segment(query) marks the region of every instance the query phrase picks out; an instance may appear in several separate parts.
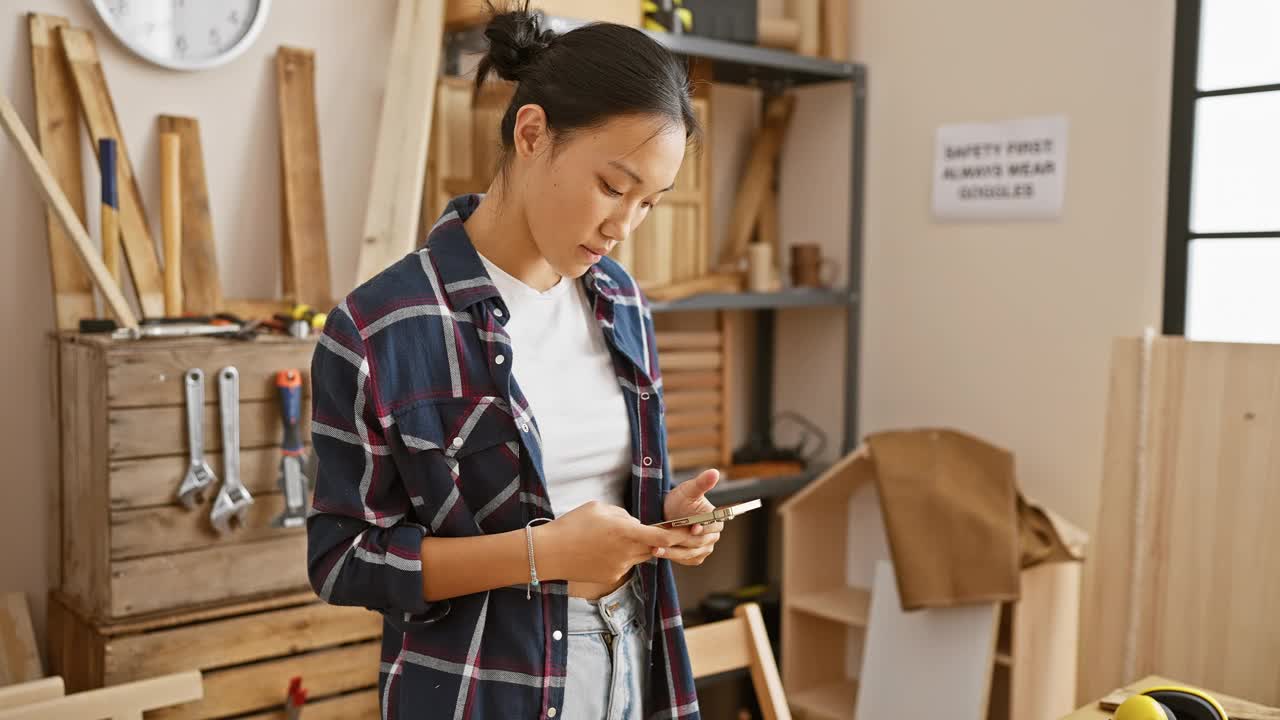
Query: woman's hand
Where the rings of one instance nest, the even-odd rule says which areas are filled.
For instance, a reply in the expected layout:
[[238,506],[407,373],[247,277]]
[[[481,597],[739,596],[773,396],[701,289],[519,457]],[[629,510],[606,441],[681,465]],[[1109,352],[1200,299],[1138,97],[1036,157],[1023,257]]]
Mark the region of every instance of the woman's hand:
[[648,561],[657,551],[672,548],[687,538],[688,531],[646,526],[620,506],[590,500],[556,520],[533,527],[535,558],[541,577],[576,582],[614,585],[636,565]]
[[[719,472],[715,469],[708,469],[697,476],[678,485],[667,496],[664,503],[664,521],[712,511],[716,508],[705,496],[719,481]],[[699,525],[678,529],[684,531],[685,539],[669,548],[657,548],[653,554],[683,565],[694,566],[700,565],[711,554],[723,528],[723,522],[717,522],[705,526]]]

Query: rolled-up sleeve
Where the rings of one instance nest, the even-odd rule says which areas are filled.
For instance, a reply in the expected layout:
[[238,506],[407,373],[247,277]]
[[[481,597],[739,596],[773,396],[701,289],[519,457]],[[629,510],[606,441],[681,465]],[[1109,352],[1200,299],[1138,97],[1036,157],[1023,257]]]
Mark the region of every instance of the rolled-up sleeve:
[[360,606],[381,612],[398,624],[432,622],[448,612],[449,602],[428,602],[424,597],[421,548],[427,528],[413,521],[412,505],[392,459],[377,409],[376,386],[372,379],[364,341],[351,316],[341,307],[329,315],[313,355],[311,371],[312,403],[312,441],[317,463],[313,504],[307,520],[308,572],[311,585],[319,597],[330,604]]

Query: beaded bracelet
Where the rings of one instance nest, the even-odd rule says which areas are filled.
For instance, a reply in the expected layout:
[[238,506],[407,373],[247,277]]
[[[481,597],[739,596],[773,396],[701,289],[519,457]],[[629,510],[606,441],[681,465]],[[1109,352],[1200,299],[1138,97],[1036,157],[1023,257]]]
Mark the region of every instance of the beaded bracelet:
[[531,588],[541,585],[537,575],[533,544],[532,527],[535,523],[550,522],[552,518],[536,518],[528,522],[525,527],[527,542],[527,548],[530,576],[530,580],[526,588],[526,599],[531,599]]

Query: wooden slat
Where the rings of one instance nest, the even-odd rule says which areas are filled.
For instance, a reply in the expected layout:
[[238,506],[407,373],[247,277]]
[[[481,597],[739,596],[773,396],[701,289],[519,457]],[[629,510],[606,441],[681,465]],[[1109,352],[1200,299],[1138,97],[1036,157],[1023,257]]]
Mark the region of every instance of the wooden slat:
[[[305,706],[306,720],[352,720],[365,719],[372,720],[379,717],[379,691],[375,688],[365,691],[359,691],[325,699],[313,700],[309,697]],[[245,717],[240,720],[287,720],[284,710],[275,710]]]
[[112,560],[122,560],[198,549],[211,546],[265,540],[283,536],[304,533],[304,528],[274,528],[270,522],[284,510],[284,497],[278,491],[273,493],[251,493],[254,501],[245,516],[243,523],[230,538],[222,539],[210,524],[209,516],[217,489],[206,494],[205,503],[189,511],[177,504],[113,512],[111,516],[111,533],[110,540]]
[[204,678],[205,696],[203,701],[155,713],[149,717],[158,720],[195,720],[228,716],[280,707],[291,677],[301,676],[310,696],[323,696],[376,686],[380,660],[380,640],[345,647],[209,673]]
[[187,313],[208,314],[223,310],[223,295],[216,255],[216,245],[211,216],[199,124],[196,118],[161,114],[158,118],[158,131],[175,133],[180,136],[182,220],[181,260],[184,309]]
[[721,333],[717,331],[667,331],[658,332],[656,336],[659,353],[674,350],[705,349],[720,349]]
[[692,410],[703,410],[720,409],[722,398],[721,393],[716,391],[679,391],[673,392],[668,390],[664,397],[666,411],[673,412]]
[[118,285],[109,273],[98,252],[84,227],[37,148],[7,96],[0,95],[0,124],[18,147],[23,160],[36,179],[36,183],[48,206],[52,208],[63,229],[70,238],[82,264],[86,267],[106,302],[107,306],[122,326],[132,328],[137,326],[137,321]]
[[220,546],[184,553],[113,563],[111,582],[111,617],[122,617],[166,609],[221,601],[268,592],[299,590],[309,586],[306,570],[306,536],[293,535],[262,542]]
[[[1011,640],[1011,663],[1010,718],[1021,720],[1058,720],[1074,709],[1077,683],[1076,651],[1080,617],[1079,613],[1081,564],[1076,562],[1052,562],[1024,569],[1021,575],[1021,594],[1019,602],[1013,604],[1014,630]],[[1061,652],[1061,648],[1070,648],[1072,652]]]
[[743,621],[747,628],[749,655],[749,666],[753,686],[765,720],[791,720],[791,715],[766,626],[759,605],[755,603],[746,603],[738,606],[735,610],[735,617]]
[[233,341],[184,347],[149,349],[145,344],[108,355],[108,400],[111,408],[124,408],[163,405],[185,405],[184,375],[188,369],[199,368],[205,372],[205,401],[211,405],[217,402],[217,371],[226,366],[235,366],[240,374],[240,396],[242,401],[278,401],[279,395],[275,383],[275,374],[280,370],[294,368],[302,372],[304,389],[309,388],[311,359],[316,345],[313,341],[297,341],[266,344],[255,341],[253,345]]
[[718,412],[701,412],[699,413],[668,413],[665,420],[668,431],[692,430],[713,430],[718,428],[721,419]]
[[[114,138],[117,142],[117,169],[119,174],[120,204],[120,232],[131,275],[144,316],[159,317],[164,315],[163,283],[155,245],[147,221],[140,191],[125,140],[120,128],[93,37],[87,30],[63,27],[59,30],[66,56],[70,62],[85,119],[93,138]],[[97,154],[97,142],[91,144]]]
[[281,46],[276,53],[276,68],[281,148],[284,216],[285,224],[282,235],[284,294],[300,303],[328,307],[332,293],[329,263],[315,86],[315,54],[314,50]]
[[77,343],[63,342],[60,353],[61,377],[60,431],[61,435],[63,501],[62,505],[63,551],[62,589],[85,604],[91,614],[101,614],[105,611],[109,550],[103,539],[107,537],[107,419],[105,374],[100,350]]
[[134,634],[110,639],[107,644],[105,684],[113,684],[194,667],[206,671],[253,662],[286,654],[298,654],[327,647],[380,638],[382,631],[382,615],[362,608],[338,606],[320,602],[301,606],[242,615],[215,621],[191,624],[156,632]]
[[438,0],[399,0],[395,28],[392,40],[378,134],[358,265],[356,283],[365,281],[413,249],[417,231],[441,53],[444,7]]
[[736,618],[703,624],[685,630],[685,639],[694,678],[700,678],[750,666],[751,658],[747,625],[740,618]]
[[663,372],[691,370],[716,370],[720,368],[723,356],[718,349],[710,351],[671,352],[659,358]]
[[801,34],[797,52],[803,55],[816,56],[820,54],[822,48],[821,5],[822,0],[788,0],[790,7],[789,15],[797,19],[800,25]]
[[718,447],[711,447],[701,450],[686,450],[669,453],[670,463],[673,470],[698,468],[715,465],[719,461],[720,455]]
[[[117,461],[111,464],[110,487],[110,502],[112,511],[132,510],[172,504],[181,478],[185,475],[189,462],[187,456],[174,455],[162,457]],[[241,481],[253,497],[277,491],[281,452],[279,446],[250,449],[242,449],[240,453]],[[223,456],[221,452],[205,453],[206,460],[217,478],[224,476]]]
[[0,687],[0,710],[4,710],[60,697],[65,695],[64,679],[59,676],[53,676]]
[[792,95],[782,95],[767,102],[763,126],[753,135],[751,151],[746,166],[737,188],[729,227],[726,235],[721,260],[721,264],[731,264],[744,255],[758,219],[762,201],[772,185],[775,177],[775,167],[794,108],[795,100]]
[[43,668],[34,633],[26,595],[21,592],[0,593],[0,686],[27,682],[37,680],[44,676]]
[[144,711],[163,708],[187,708],[191,702],[202,697],[203,690],[201,674],[197,671],[188,671],[144,680],[128,684],[96,689],[0,712],[0,720],[99,720],[104,717],[113,720],[141,720]]
[[704,431],[696,431],[674,432],[669,433],[667,445],[669,451],[713,448],[718,447],[720,436],[719,429],[714,426]]
[[822,55],[828,59],[843,61],[849,58],[850,9],[850,0],[822,0],[821,14],[822,42]]
[[[29,12],[28,23],[37,131],[36,135],[41,153],[81,223],[86,223],[86,206],[82,172],[79,104],[73,79],[63,51],[57,29],[69,25],[65,18]],[[56,321],[58,329],[76,329],[81,318],[95,316],[92,279],[83,266],[70,239],[50,206],[45,212]]]
[[669,372],[663,366],[663,386],[665,394],[689,390],[715,390],[722,387],[722,374],[717,371],[681,371]]
[[[180,406],[115,409],[109,411],[110,441],[110,456],[112,460],[182,454],[187,454],[186,408]],[[279,403],[271,401],[242,401],[240,405],[239,417],[241,448],[260,448],[279,445],[282,437]],[[222,448],[220,416],[216,405],[206,404],[203,421],[206,451],[215,451]],[[303,412],[300,421],[303,437],[309,436],[310,414]]]
[[720,464],[726,467],[732,464],[733,444],[734,396],[734,369],[735,363],[731,358],[737,339],[737,329],[738,315],[727,311],[719,311],[717,320],[722,340],[721,352],[726,359],[721,368],[721,394],[723,401],[719,406],[721,417],[721,451]]

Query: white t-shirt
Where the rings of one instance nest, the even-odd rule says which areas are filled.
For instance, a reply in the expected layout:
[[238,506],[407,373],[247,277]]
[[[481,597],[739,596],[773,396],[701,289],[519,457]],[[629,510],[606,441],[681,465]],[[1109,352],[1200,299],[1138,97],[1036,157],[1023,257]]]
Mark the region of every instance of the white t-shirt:
[[511,313],[505,326],[512,343],[512,373],[528,401],[541,435],[543,464],[553,511],[557,518],[592,499],[624,506],[631,465],[631,437],[627,409],[608,348],[581,283],[565,277],[547,292],[539,292],[510,275],[481,255],[481,260]]

